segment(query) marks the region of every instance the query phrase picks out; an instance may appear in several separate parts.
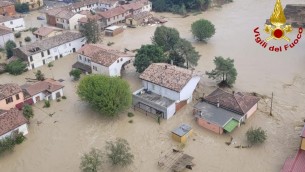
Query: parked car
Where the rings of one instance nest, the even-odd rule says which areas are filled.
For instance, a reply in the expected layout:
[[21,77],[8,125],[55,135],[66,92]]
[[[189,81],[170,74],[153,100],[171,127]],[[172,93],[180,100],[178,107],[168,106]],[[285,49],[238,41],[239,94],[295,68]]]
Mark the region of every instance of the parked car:
[[38,15],[37,20],[45,20],[45,17],[41,16],[39,16]]

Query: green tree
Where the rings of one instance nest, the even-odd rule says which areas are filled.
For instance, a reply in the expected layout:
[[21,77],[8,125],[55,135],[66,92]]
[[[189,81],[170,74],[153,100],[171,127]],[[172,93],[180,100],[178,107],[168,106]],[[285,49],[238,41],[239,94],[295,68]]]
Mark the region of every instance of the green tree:
[[168,59],[167,63],[171,64],[172,61],[174,63],[172,64],[180,67],[184,67],[185,69],[185,59],[183,57],[179,56],[179,54],[175,51],[171,51],[170,50]]
[[130,148],[128,143],[127,140],[121,138],[117,138],[115,142],[111,141],[110,142],[106,142],[106,149],[107,155],[113,166],[118,166],[116,165],[125,166],[129,165],[134,162],[133,161],[134,157],[132,153],[130,153]]
[[82,71],[78,69],[72,69],[69,73],[70,76],[73,76],[73,80],[75,80],[75,81],[80,79],[80,75],[82,74]]
[[8,151],[12,151],[14,148],[16,144],[14,139],[10,136],[6,137],[5,138],[0,140],[0,154],[2,154],[4,152]]
[[14,75],[19,75],[26,71],[26,68],[27,66],[23,61],[19,60],[13,60],[15,61],[11,61],[8,65],[7,63],[6,68],[5,70],[11,74]]
[[39,70],[35,73],[35,76],[38,81],[42,81],[45,80],[44,74]]
[[13,49],[16,48],[16,43],[14,41],[10,40],[8,40],[5,44],[5,48],[7,56],[7,58],[9,58],[13,56]]
[[247,138],[247,140],[251,145],[260,144],[264,142],[267,138],[266,130],[265,132],[261,127],[254,129],[251,127],[247,132],[246,134]]
[[175,53],[177,56],[176,58],[184,59],[186,62],[186,68],[197,66],[198,63],[197,63],[200,57],[199,53],[196,51],[195,50],[195,49],[191,44],[190,42],[184,39],[180,39],[178,43],[175,45],[174,49]]
[[16,3],[15,6],[16,12],[23,13],[29,12],[29,4],[27,3]]
[[154,0],[153,2],[153,6],[152,6],[154,10],[154,11],[161,12],[167,11],[167,7],[166,0]]
[[174,28],[164,27],[166,26],[159,26],[161,27],[157,27],[154,33],[154,35],[152,39],[153,44],[160,46],[165,51],[173,50],[175,45],[177,44],[180,38],[179,32]]
[[23,114],[25,118],[29,119],[33,117],[34,115],[34,114],[33,110],[31,106],[26,104],[25,106],[24,104],[22,111],[23,109]]
[[221,81],[219,84],[219,86],[224,87],[229,86],[227,87],[231,87],[235,82],[237,76],[237,72],[234,66],[234,60],[229,58],[225,59],[223,57],[219,56],[220,57],[215,57],[214,62],[214,63],[216,66],[217,67],[210,72],[206,72],[209,78],[216,79],[221,79]]
[[83,35],[87,38],[87,43],[96,43],[100,41],[101,39],[101,34],[97,21],[92,19],[88,19],[88,22],[84,24],[84,25],[80,27],[80,31],[82,34]]
[[118,115],[118,113],[128,108],[131,104],[131,100],[132,96],[130,88],[127,82],[118,77],[112,77],[101,75],[88,75],[83,78],[80,82],[78,86],[77,92],[81,99],[88,102],[91,106],[99,112],[106,116],[112,117]]
[[81,158],[81,161],[80,168],[82,172],[96,172],[101,168],[102,164],[102,158],[103,156],[101,150],[93,148],[92,148],[90,152],[89,153],[85,153]]
[[136,67],[136,71],[140,73],[142,73],[150,64],[154,63],[165,62],[166,60],[166,58],[163,51],[159,46],[155,45],[142,45],[140,49],[138,50],[136,55],[135,56],[134,66]]
[[202,19],[195,21],[191,26],[191,30],[195,38],[196,38],[200,41],[202,41],[211,37],[215,34],[215,28],[213,24],[209,21],[207,20]]

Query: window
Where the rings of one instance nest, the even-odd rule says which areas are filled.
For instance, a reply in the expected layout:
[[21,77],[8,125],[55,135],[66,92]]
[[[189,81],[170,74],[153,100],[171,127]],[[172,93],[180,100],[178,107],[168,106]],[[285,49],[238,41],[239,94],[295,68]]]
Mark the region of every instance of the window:
[[79,59],[82,60],[82,58],[79,54]]
[[6,99],[6,104],[8,104],[12,102],[13,102],[13,98],[11,97],[10,97]]
[[124,60],[122,59],[121,57],[120,61]]
[[155,86],[156,85],[152,84],[152,90],[155,90]]
[[44,53],[42,52],[41,51],[41,56],[44,57]]
[[108,22],[110,22],[110,18],[109,17]]
[[50,55],[50,50],[47,50],[47,54]]
[[30,60],[32,63],[33,59],[32,56],[30,56]]
[[117,63],[119,63],[119,60],[117,60]]
[[10,24],[13,24],[13,21],[10,21]]
[[97,71],[97,67],[95,66],[93,66],[93,70]]
[[88,59],[88,63],[91,63],[90,59]]
[[19,94],[16,94],[16,100],[19,100],[20,99]]

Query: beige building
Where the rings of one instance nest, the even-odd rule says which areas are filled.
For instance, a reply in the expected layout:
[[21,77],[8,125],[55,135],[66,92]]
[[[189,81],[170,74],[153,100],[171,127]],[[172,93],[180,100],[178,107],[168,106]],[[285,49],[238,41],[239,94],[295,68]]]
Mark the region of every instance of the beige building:
[[33,33],[36,37],[37,38],[41,39],[39,40],[46,38],[52,37],[56,35],[60,34],[64,31],[62,29],[50,27],[43,27],[45,26],[41,27]]
[[30,10],[34,10],[39,8],[43,6],[43,0],[16,0],[17,3],[27,3],[29,4],[29,8]]
[[24,100],[24,96],[22,92],[22,90],[17,84],[9,83],[7,84],[1,84],[0,87],[0,109],[7,110],[11,110],[9,109],[13,108],[18,104],[23,102]]

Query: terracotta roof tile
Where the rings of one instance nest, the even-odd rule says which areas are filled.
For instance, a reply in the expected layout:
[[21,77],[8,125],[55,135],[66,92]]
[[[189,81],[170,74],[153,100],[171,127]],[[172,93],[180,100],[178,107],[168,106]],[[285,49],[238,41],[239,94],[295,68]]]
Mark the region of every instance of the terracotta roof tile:
[[2,23],[8,21],[9,21],[13,20],[18,19],[23,17],[17,16],[4,16],[0,15],[0,23]]
[[14,33],[13,32],[11,29],[4,26],[1,26],[0,24],[0,36],[5,35],[10,33]]
[[126,10],[121,6],[114,8],[107,11],[101,12],[97,12],[97,14],[107,19],[110,18],[115,17],[113,16],[117,16],[126,12]]
[[231,93],[229,93],[219,88],[218,88],[206,97],[205,98],[206,101],[212,104],[217,105],[218,100],[219,101],[220,107],[238,113],[242,115],[248,112],[260,99],[254,96],[248,95],[250,94],[238,92],[233,94]]
[[136,10],[140,9],[145,5],[143,3],[135,2],[137,3],[133,3],[122,5],[122,7],[126,10]]
[[4,111],[0,112],[0,136],[5,134],[8,132],[13,130],[26,123],[27,123],[27,121],[25,117],[23,116],[22,112],[15,108],[12,109],[7,111]]
[[142,79],[148,81],[166,88],[168,88],[177,92],[180,92],[193,76],[193,72],[190,70],[179,67],[172,65],[164,63],[153,63],[140,75],[140,79]]
[[11,6],[9,5],[14,5],[14,3],[7,1],[0,1],[0,7]]
[[40,28],[33,33],[33,34],[41,36],[46,36],[52,32],[57,30],[61,30],[57,28],[47,27],[40,27]]
[[26,84],[22,86],[21,86],[24,91],[31,96],[33,96],[39,93],[46,91],[51,93],[60,89],[64,87],[64,86],[59,83],[58,81],[51,79],[46,79],[43,81],[39,81],[33,84],[29,85],[30,84]]
[[133,56],[133,55],[121,52],[116,50],[110,49],[107,47],[101,45],[95,44],[87,44],[77,51],[77,53],[84,55],[92,59],[91,60],[91,61],[102,65],[108,67],[116,61],[121,57],[124,56],[124,57],[129,56],[129,57]]
[[7,84],[1,84],[0,87],[0,100],[2,100],[8,97],[16,94],[21,92],[22,91],[19,85],[13,83],[9,83]]

